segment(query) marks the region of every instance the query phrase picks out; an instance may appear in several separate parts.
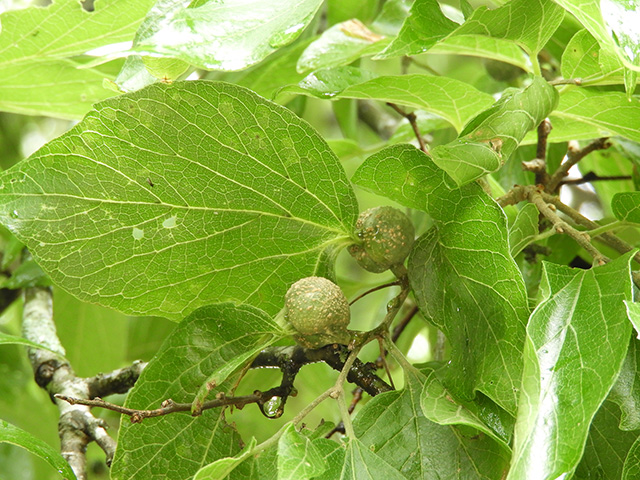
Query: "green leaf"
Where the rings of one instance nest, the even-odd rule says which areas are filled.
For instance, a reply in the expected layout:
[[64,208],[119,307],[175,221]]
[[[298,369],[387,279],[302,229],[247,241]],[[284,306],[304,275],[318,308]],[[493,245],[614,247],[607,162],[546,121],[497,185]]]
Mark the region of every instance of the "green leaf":
[[640,192],[625,192],[614,195],[611,205],[614,214],[618,219],[636,223],[640,223]]
[[590,33],[595,37],[607,54],[616,54],[626,67],[636,71],[640,71],[640,40],[637,34],[637,28],[640,11],[640,2],[636,0],[583,0],[579,2],[572,0],[554,0],[560,5],[575,16]]
[[309,75],[297,86],[286,87],[279,93],[290,92],[335,99],[342,98],[371,99],[403,105],[424,110],[439,115],[448,121],[459,131],[476,113],[489,107],[494,102],[492,97],[463,82],[449,78],[417,74],[396,76],[384,76],[372,78],[358,69],[339,68],[331,70],[320,70]]
[[605,401],[598,411],[592,422],[582,458],[576,469],[575,478],[584,480],[597,478],[620,479],[626,457],[638,435],[638,432],[621,432],[618,428],[620,417],[618,409],[610,401]]
[[535,77],[530,86],[524,89],[507,92],[490,108],[479,114],[467,124],[456,140],[447,144],[437,146],[430,151],[433,161],[444,170],[461,186],[486,174],[498,170],[515,150],[528,131],[533,129],[556,108],[558,100],[558,92],[540,77]]
[[22,345],[27,347],[36,348],[42,349],[50,351],[59,355],[61,353],[50,349],[42,345],[33,342],[18,336],[16,336],[0,332],[0,345],[6,345],[11,344]]
[[340,478],[342,473],[345,468],[345,455],[347,447],[345,444],[340,443],[324,438],[317,438],[312,441],[313,446],[319,451],[324,461],[324,465],[326,469],[321,475],[317,476],[314,480],[334,480]]
[[[467,403],[463,404],[455,401],[436,376],[436,372],[432,370],[427,373],[427,378],[422,391],[420,404],[422,411],[426,418],[441,425],[466,425],[486,434],[500,444],[510,454],[509,444],[512,432],[506,430],[497,408],[488,412],[484,411],[475,403]],[[491,420],[491,425],[486,424],[486,420]]]
[[640,339],[640,303],[634,303],[630,301],[624,301],[627,309],[627,314],[629,319],[637,333],[637,338]]
[[254,437],[252,438],[247,446],[235,457],[227,457],[219,459],[205,466],[198,470],[194,477],[194,480],[223,480],[241,464],[252,456],[257,443]]
[[478,35],[468,34],[470,35],[458,35],[446,37],[429,49],[429,54],[464,55],[491,59],[517,66],[526,72],[532,72],[532,66],[529,58],[515,42],[509,40]]
[[521,376],[521,354],[526,320],[529,314],[527,295],[522,277],[510,253],[504,212],[475,182],[460,189],[453,187],[451,179],[419,150],[407,145],[396,145],[382,150],[367,159],[353,177],[354,183],[409,207],[428,211],[436,225],[417,241],[408,262],[409,276],[418,304],[425,315],[446,334],[452,348],[452,357],[446,385],[455,395],[465,400],[472,400],[474,390],[480,390],[509,412],[515,413],[517,393]]
[[600,46],[595,38],[584,28],[573,36],[563,53],[562,57],[561,66],[562,76],[568,79],[577,78],[581,79],[581,84],[597,85],[620,84],[624,83],[624,69],[622,63],[617,61],[617,57],[613,56],[610,58],[600,56],[602,52]]
[[[453,426],[439,425],[429,420],[423,415],[420,405],[420,399],[423,385],[428,379],[417,370],[406,370],[406,382],[403,390],[385,393],[375,397],[367,403],[354,420],[354,427],[359,440],[369,450],[371,455],[375,454],[407,478],[453,478],[476,479],[500,479],[507,467],[508,455],[493,439],[483,435],[478,435],[476,430],[472,428],[472,433],[464,432]],[[380,473],[371,478],[389,478]]]
[[284,2],[277,0],[249,0],[241,2],[230,0],[207,1],[199,2],[197,6],[184,7],[184,2],[177,0],[169,0],[160,15],[152,11],[139,30],[135,45],[131,51],[145,55],[157,55],[177,58],[201,68],[231,71],[240,70],[257,63],[281,47],[293,42],[311,21],[321,4],[322,0],[295,0]]
[[514,455],[508,479],[533,478],[557,478],[574,470],[581,458],[592,418],[608,394],[618,375],[627,351],[630,329],[623,300],[630,300],[632,295],[629,261],[632,255],[628,254],[606,265],[589,270],[574,269],[545,262],[541,288],[543,299],[532,315],[527,328],[527,340],[525,345],[523,382],[515,433]]
[[600,131],[609,134],[599,136],[618,135],[636,141],[640,141],[640,132],[637,119],[640,115],[640,101],[636,98],[628,99],[624,93],[612,91],[608,92],[596,91],[589,89],[576,87],[563,92],[558,106],[553,113],[553,117],[560,117],[568,122],[573,122],[575,127],[586,124],[591,125]]
[[640,429],[640,343],[636,338],[632,338],[629,348],[618,377],[609,395],[608,400],[618,405],[621,411],[621,417],[619,423],[619,430],[631,431]]
[[[248,306],[236,306],[228,303],[199,308],[178,325],[146,368],[127,398],[126,405],[131,408],[143,409],[158,408],[161,402],[170,398],[177,402],[191,402],[197,390],[209,373],[228,361],[261,343],[264,348],[281,336],[280,328],[263,312]],[[182,414],[146,419],[140,424],[133,424],[126,419],[122,421],[119,433],[118,446],[111,473],[113,479],[142,480],[165,478],[167,471],[172,471],[172,480],[190,479],[201,467],[219,459],[235,455],[239,450],[239,438],[234,429],[226,423],[220,410],[208,410],[198,417]],[[233,382],[230,381],[217,391],[228,392]]]
[[512,40],[524,48],[531,57],[535,56],[546,44],[563,20],[563,9],[550,0],[513,0],[498,8],[491,10],[484,6],[477,8],[467,20],[450,35],[485,35],[497,38]]
[[322,474],[326,469],[323,458],[320,452],[308,438],[297,432],[294,425],[290,424],[286,429],[280,438],[278,444],[278,480],[305,480]]
[[373,59],[381,59],[406,55],[413,55],[425,52],[439,40],[454,30],[458,25],[445,16],[436,0],[416,0],[413,4],[409,16],[404,22],[402,27],[394,41]]
[[394,36],[399,32],[405,20],[409,15],[414,0],[388,0],[385,1],[379,14],[374,20],[371,26],[373,30],[385,35]]
[[51,281],[36,262],[32,259],[23,262],[12,272],[11,276],[0,283],[0,288],[16,289],[32,287],[46,287],[51,285]]
[[509,228],[509,242],[511,255],[514,257],[525,247],[539,234],[539,227],[538,223],[539,211],[533,204],[526,204],[523,208],[519,210],[517,215],[513,223]]
[[338,160],[318,134],[290,111],[267,101],[245,89],[223,83],[198,81],[156,85],[100,103],[80,124],[0,176],[0,220],[23,241],[52,280],[76,296],[132,314],[159,315],[178,320],[200,305],[227,300],[252,303],[274,314],[280,310],[287,287],[299,278],[315,274],[329,274],[336,248],[350,236],[357,212],[356,199]]
[[42,440],[19,428],[0,419],[0,443],[9,443],[20,447],[36,455],[45,461],[58,472],[63,479],[68,480],[75,480],[76,477],[68,464],[58,451]]
[[76,0],[57,0],[45,8],[37,7],[5,12],[0,17],[3,32],[0,36],[0,69],[3,73],[0,83],[0,109],[23,114],[56,116],[71,119],[79,119],[90,109],[91,104],[114,94],[102,87],[103,78],[111,76],[100,69],[79,69],[82,65],[71,59],[98,47],[131,40],[136,29],[153,1],[114,0],[100,0],[93,12],[86,12]]
[[640,436],[628,451],[625,461],[622,474],[622,480],[632,480],[638,478],[640,475]]
[[343,468],[338,478],[341,480],[376,480],[382,478],[392,480],[404,480],[406,477],[402,475],[394,468],[373,452],[357,438],[351,438],[348,443],[345,454],[345,458]]
[[369,21],[376,13],[379,6],[377,0],[329,0],[327,3],[327,17],[330,25],[334,24],[353,18],[357,18],[363,21]]
[[362,57],[378,53],[389,42],[383,41],[384,37],[373,32],[357,19],[351,19],[333,26],[322,33],[320,37],[308,46],[306,50],[302,53],[297,63],[298,72],[303,73],[313,70],[347,65]]

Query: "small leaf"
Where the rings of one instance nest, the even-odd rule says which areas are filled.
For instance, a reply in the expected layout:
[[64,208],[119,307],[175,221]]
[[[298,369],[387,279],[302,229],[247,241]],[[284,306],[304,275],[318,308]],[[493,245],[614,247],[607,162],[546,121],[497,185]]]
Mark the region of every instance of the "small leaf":
[[198,470],[193,478],[195,480],[223,480],[243,462],[252,456],[257,443],[256,439],[252,437],[250,441],[240,453],[234,457],[227,457],[219,459],[205,466]]
[[405,20],[401,29],[397,36],[389,46],[373,59],[381,59],[406,55],[413,55],[425,52],[440,39],[444,37],[456,28],[457,24],[445,16],[436,0],[416,0],[413,4],[409,17]]
[[519,210],[517,215],[513,223],[509,229],[509,242],[511,255],[514,257],[536,237],[539,233],[538,218],[540,213],[534,205],[529,203]]
[[[608,400],[618,405],[621,411],[621,417],[619,423],[619,430],[631,431],[640,429],[640,343],[635,337],[631,341],[629,348],[618,377],[609,395]],[[628,307],[631,303],[625,301]]]
[[[435,478],[500,479],[508,464],[508,453],[491,438],[484,435],[476,435],[477,431],[473,429],[471,434],[464,433],[454,426],[440,425],[429,420],[423,415],[420,405],[420,399],[423,386],[427,379],[423,374],[416,370],[405,371],[406,379],[404,390],[390,392],[379,395],[368,402],[355,419],[354,426],[360,442],[368,447],[371,455],[376,455],[407,478]],[[389,477],[380,474],[371,476],[375,479]]]
[[614,195],[611,204],[612,209],[614,214],[618,219],[635,223],[640,223],[640,192],[625,192]]
[[585,29],[578,32],[573,36],[563,52],[561,64],[562,72],[563,77],[568,79],[577,78],[581,79],[583,84],[596,85],[619,84],[624,83],[623,64],[614,55],[607,59],[607,64],[603,63],[604,58],[601,58],[602,51],[600,46],[595,38]]
[[19,428],[0,419],[0,443],[7,443],[15,445],[28,451],[41,458],[57,471],[64,480],[75,480],[76,478],[70,466],[57,450],[52,447],[42,440]]
[[10,277],[0,283],[0,288],[16,289],[32,287],[46,287],[51,285],[51,281],[36,262],[32,259],[22,262],[12,273]]
[[627,309],[627,314],[629,319],[637,333],[637,338],[640,339],[640,303],[634,303],[630,301],[624,301]]
[[461,186],[486,174],[498,170],[515,150],[528,131],[534,129],[550,113],[555,109],[558,101],[558,92],[540,77],[535,77],[530,86],[522,90],[517,90],[506,93],[490,108],[479,114],[466,125],[459,138],[447,144],[437,146],[430,151],[433,161],[444,170]]
[[421,109],[438,115],[449,121],[458,131],[479,111],[490,107],[493,101],[492,97],[463,82],[449,78],[417,74],[396,76],[366,77],[364,73],[358,73],[356,69],[339,69],[321,70],[308,75],[298,86],[284,87],[281,92],[292,92],[334,99],[343,98],[372,99]]
[[160,315],[176,320],[201,305],[228,300],[254,304],[274,314],[281,309],[285,289],[299,278],[330,271],[337,247],[349,238],[357,215],[356,199],[338,160],[318,134],[291,111],[267,101],[245,89],[223,83],[194,81],[159,84],[100,103],[80,124],[0,176],[0,220],[24,242],[52,281],[80,298],[133,314]]
[[523,381],[515,432],[514,454],[508,478],[556,478],[572,473],[580,461],[592,418],[608,394],[618,375],[627,351],[630,329],[623,300],[630,300],[632,295],[630,268],[631,255],[627,254],[606,265],[588,270],[580,270],[545,262],[541,289],[544,299],[532,314],[527,329]]
[[13,344],[21,345],[32,348],[37,348],[47,350],[60,356],[60,352],[57,352],[37,343],[28,340],[21,337],[16,336],[7,334],[0,332],[0,345],[4,345]]
[[298,72],[303,73],[312,70],[335,67],[349,64],[363,56],[373,55],[379,52],[389,42],[383,42],[384,37],[368,29],[363,23],[356,19],[352,19],[335,25],[323,32],[321,36],[307,47],[298,60],[297,67]]
[[187,5],[181,0],[168,0],[160,10],[161,14],[152,10],[141,26],[132,51],[141,54],[171,57],[179,59],[201,68],[231,71],[240,70],[257,63],[281,47],[293,42],[311,21],[321,4],[322,0],[295,0],[288,2],[276,0],[248,0],[241,2],[229,0],[204,1],[195,6]]
[[401,474],[394,468],[364,445],[358,438],[353,438],[348,441],[345,457],[344,465],[339,480],[375,480],[383,478],[386,480],[404,480],[406,477]]
[[315,478],[315,480],[333,480],[341,478],[341,475],[345,468],[345,461],[346,445],[324,438],[317,438],[312,441],[313,446],[319,451],[324,461],[325,471],[320,475]]
[[280,438],[278,444],[278,480],[305,480],[320,475],[326,470],[323,458],[320,452],[309,439],[297,432],[295,426],[291,423],[286,429]]
[[628,452],[625,461],[622,474],[622,480],[634,480],[640,476],[640,436],[632,446]]
[[[163,401],[170,398],[176,402],[190,402],[198,388],[210,373],[235,357],[254,347],[260,341],[264,348],[281,336],[280,328],[263,312],[248,306],[236,306],[228,303],[199,308],[179,324],[144,370],[134,388],[129,392],[126,403],[127,407],[141,409],[158,408]],[[223,412],[219,410],[206,410],[199,418],[179,413],[157,418],[146,419],[139,425],[123,420],[119,433],[118,446],[111,473],[113,480],[147,480],[165,478],[167,471],[171,471],[173,480],[189,480],[200,468],[219,459],[235,455],[239,450],[239,438],[234,429],[225,422]],[[221,385],[216,391],[228,393],[232,382],[230,378],[228,383]]]

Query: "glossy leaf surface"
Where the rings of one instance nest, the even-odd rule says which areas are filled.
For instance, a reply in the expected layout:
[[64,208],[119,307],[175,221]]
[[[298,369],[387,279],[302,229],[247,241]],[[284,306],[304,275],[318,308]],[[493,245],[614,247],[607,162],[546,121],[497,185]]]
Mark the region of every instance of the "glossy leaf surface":
[[523,382],[515,433],[514,457],[508,478],[556,478],[574,470],[582,455],[591,420],[616,380],[626,354],[630,332],[624,301],[631,299],[631,281],[629,271],[630,256],[628,254],[604,266],[589,270],[574,269],[545,262],[541,288],[544,299],[533,313],[527,328]]
[[[244,89],[227,84],[201,81],[156,85],[97,105],[84,121],[0,177],[0,220],[27,244],[37,261],[56,283],[80,298],[116,308],[126,313],[165,316],[177,320],[200,305],[226,300],[249,302],[273,313],[280,309],[287,286],[302,277],[329,271],[333,247],[350,235],[357,211],[354,195],[338,160],[316,132],[291,112]],[[50,173],[43,178],[37,174],[44,168]]]

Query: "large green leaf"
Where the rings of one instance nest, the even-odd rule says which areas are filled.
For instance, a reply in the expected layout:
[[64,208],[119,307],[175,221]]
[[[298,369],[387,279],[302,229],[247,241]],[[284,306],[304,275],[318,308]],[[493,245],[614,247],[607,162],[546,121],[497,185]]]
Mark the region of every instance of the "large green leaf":
[[102,102],[77,126],[0,176],[0,220],[21,238],[53,281],[78,297],[132,314],[159,315],[179,319],[199,306],[225,300],[250,302],[274,314],[282,307],[282,297],[289,285],[301,277],[329,271],[336,247],[350,235],[358,211],[354,195],[338,160],[318,134],[290,111],[269,102],[243,88],[221,83],[199,81],[152,85],[140,91]]
[[356,68],[345,67],[317,71],[308,76],[296,86],[285,87],[280,93],[290,92],[335,99],[343,98],[372,99],[422,109],[440,116],[447,120],[459,131],[479,111],[489,108],[493,102],[491,95],[486,94],[463,82],[451,78],[416,74],[409,75],[372,77],[365,72],[360,74]]
[[624,93],[611,91],[605,92],[584,88],[574,87],[562,93],[558,107],[553,112],[553,117],[560,117],[568,122],[572,122],[576,128],[583,123],[592,126],[609,135],[619,135],[635,141],[640,141],[640,130],[638,126],[638,119],[640,115],[640,100],[635,97],[628,99]]
[[79,69],[80,64],[71,59],[93,49],[114,43],[130,41],[145,14],[154,2],[150,0],[137,1],[133,0],[102,0],[97,2],[95,11],[88,12],[75,0],[58,0],[46,7],[31,7],[26,9],[6,12],[0,16],[2,27],[0,35],[0,69],[3,73],[0,79],[0,109],[23,114],[56,116],[64,118],[79,119],[89,110],[92,104],[114,94],[102,87],[103,78],[110,76],[99,69]]
[[598,411],[591,424],[582,459],[576,469],[575,478],[579,480],[587,480],[600,478],[605,479],[620,479],[627,455],[638,436],[638,432],[623,432],[618,429],[618,424],[620,420],[620,415],[616,406],[609,401],[605,401]]
[[405,20],[401,29],[397,36],[391,44],[375,58],[379,59],[405,55],[413,55],[425,52],[440,39],[444,37],[456,28],[457,24],[443,14],[437,0],[416,0],[411,8],[409,17]]
[[541,288],[543,300],[531,316],[527,329],[527,338],[524,355],[524,373],[515,433],[514,455],[508,479],[533,478],[557,478],[571,473],[576,467],[582,456],[591,420],[614,384],[626,355],[631,327],[628,320],[624,300],[630,300],[632,295],[629,265],[632,256],[628,254],[604,266],[588,270],[580,270],[545,262]]
[[497,38],[512,40],[524,48],[531,57],[535,56],[542,49],[561,23],[563,18],[562,8],[557,5],[551,0],[513,0],[498,8],[491,10],[484,6],[477,8],[469,19],[454,31],[452,35],[464,35],[473,34],[486,35]]
[[322,0],[293,0],[284,2],[279,0],[207,0],[198,2],[195,6],[186,6],[183,0],[167,0],[160,16],[153,11],[141,27],[132,51],[141,54],[158,55],[177,58],[202,68],[232,71],[242,69],[257,63],[281,47],[294,41],[311,21],[321,4]]
[[0,419],[0,443],[9,443],[20,447],[36,455],[45,461],[58,472],[63,479],[68,480],[75,480],[76,477],[68,464],[58,451],[42,440],[23,430]]
[[490,108],[477,115],[465,128],[457,139],[450,143],[438,146],[431,150],[433,161],[450,175],[460,186],[499,169],[515,150],[528,131],[536,128],[555,108],[558,102],[558,92],[541,77],[534,77],[533,82],[525,89],[508,91]]
[[640,39],[638,35],[638,20],[640,16],[640,1],[634,0],[553,0],[558,4],[573,14],[609,54],[613,53],[630,69],[640,71]]
[[[156,356],[151,361],[128,396],[126,405],[131,408],[146,409],[159,407],[161,402],[170,398],[177,402],[190,402],[208,374],[248,350],[254,349],[258,345],[267,346],[281,336],[278,326],[264,313],[252,307],[221,304],[200,308],[181,323],[167,339]],[[113,479],[146,480],[165,478],[169,470],[173,480],[190,479],[202,466],[221,458],[233,456],[240,451],[239,437],[225,421],[220,409],[203,412],[198,418],[185,414],[174,414],[163,417],[147,419],[140,424],[133,424],[124,418],[119,432],[118,447],[111,472]],[[224,384],[222,391],[227,393],[232,385]]]
[[446,385],[454,394],[465,400],[472,400],[474,390],[480,390],[509,412],[514,413],[521,374],[521,354],[525,331],[525,325],[529,312],[524,282],[510,254],[504,211],[475,183],[456,189],[451,179],[419,150],[407,145],[396,145],[385,149],[368,158],[354,176],[353,181],[357,184],[407,206],[427,211],[435,221],[435,226],[417,241],[409,260],[409,276],[420,308],[433,323],[444,331],[451,344],[452,354]]
[[[370,401],[359,413],[354,422],[354,427],[360,441],[407,478],[415,479],[422,478],[500,479],[507,467],[508,453],[492,439],[484,435],[477,435],[477,430],[473,429],[464,432],[453,426],[435,424],[423,415],[420,405],[420,398],[423,385],[427,379],[423,374],[416,370],[406,371],[406,381],[404,389],[379,395]],[[371,478],[388,478],[375,475]]]

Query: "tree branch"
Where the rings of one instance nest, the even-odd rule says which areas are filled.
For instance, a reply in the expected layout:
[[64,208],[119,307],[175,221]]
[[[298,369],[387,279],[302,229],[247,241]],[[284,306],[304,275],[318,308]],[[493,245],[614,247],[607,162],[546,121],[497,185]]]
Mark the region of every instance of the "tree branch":
[[590,183],[596,181],[611,181],[630,180],[633,178],[629,175],[609,176],[601,176],[591,171],[586,174],[581,178],[568,180],[564,180],[560,182],[560,186],[567,185],[577,185],[586,183]]
[[611,145],[608,138],[605,137],[595,140],[580,150],[578,143],[574,141],[569,142],[566,161],[561,164],[551,177],[546,185],[546,191],[551,194],[556,193],[559,188],[561,183],[568,173],[570,169],[591,152],[598,150],[607,149]]
[[417,123],[417,118],[414,112],[408,113],[406,112],[397,105],[388,101],[387,105],[389,106],[402,116],[408,120],[411,126],[418,141],[420,148],[425,154],[429,155],[428,149],[425,142],[423,137],[419,130]]

